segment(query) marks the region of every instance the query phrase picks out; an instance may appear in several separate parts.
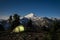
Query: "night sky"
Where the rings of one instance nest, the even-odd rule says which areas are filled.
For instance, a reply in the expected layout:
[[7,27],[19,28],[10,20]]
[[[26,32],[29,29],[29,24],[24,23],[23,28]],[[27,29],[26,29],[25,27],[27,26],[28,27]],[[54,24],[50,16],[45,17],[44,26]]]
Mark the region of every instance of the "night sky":
[[4,17],[8,17],[10,15],[14,15],[12,14],[17,13],[22,16],[23,16],[32,12],[33,13],[38,16],[42,16],[51,17],[55,17],[60,18],[60,1],[58,0],[0,0],[0,18]]

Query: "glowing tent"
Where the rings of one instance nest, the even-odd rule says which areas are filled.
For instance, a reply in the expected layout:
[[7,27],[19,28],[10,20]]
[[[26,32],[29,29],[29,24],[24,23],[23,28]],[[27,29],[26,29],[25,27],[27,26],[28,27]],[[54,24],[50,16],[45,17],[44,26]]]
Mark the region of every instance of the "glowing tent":
[[22,25],[20,25],[16,27],[13,31],[14,32],[23,32],[24,30],[24,26]]

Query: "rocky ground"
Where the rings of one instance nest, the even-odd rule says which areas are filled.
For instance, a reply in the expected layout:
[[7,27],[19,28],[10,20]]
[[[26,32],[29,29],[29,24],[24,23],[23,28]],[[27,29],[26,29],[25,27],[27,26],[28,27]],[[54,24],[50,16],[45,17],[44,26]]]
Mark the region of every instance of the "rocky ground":
[[1,33],[0,36],[0,40],[43,40],[44,36],[45,37],[44,33],[40,33],[32,32],[27,32],[23,33]]
[[15,33],[3,32],[1,33],[0,31],[0,40],[54,40],[52,39],[56,40],[60,40],[60,33],[57,32],[55,36],[53,33],[53,35],[47,32],[25,32]]

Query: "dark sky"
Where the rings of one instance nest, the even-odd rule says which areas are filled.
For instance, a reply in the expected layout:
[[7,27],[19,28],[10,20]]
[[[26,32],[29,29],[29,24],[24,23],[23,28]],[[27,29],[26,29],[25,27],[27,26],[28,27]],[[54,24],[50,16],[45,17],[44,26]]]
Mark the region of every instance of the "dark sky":
[[32,12],[36,14],[37,16],[41,16],[54,17],[59,17],[60,19],[60,1],[58,0],[0,0],[0,15],[1,17],[0,18],[4,16],[8,16],[13,14],[16,13],[17,13],[22,16]]

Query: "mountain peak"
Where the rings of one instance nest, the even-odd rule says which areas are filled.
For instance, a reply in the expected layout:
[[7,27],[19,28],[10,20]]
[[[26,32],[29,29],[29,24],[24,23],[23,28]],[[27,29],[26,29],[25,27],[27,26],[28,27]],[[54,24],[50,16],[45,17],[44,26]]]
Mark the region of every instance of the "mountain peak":
[[25,16],[25,17],[30,18],[35,16],[34,13],[30,13]]

